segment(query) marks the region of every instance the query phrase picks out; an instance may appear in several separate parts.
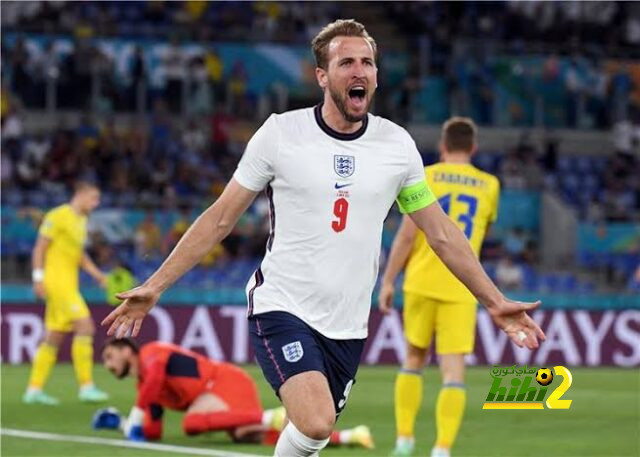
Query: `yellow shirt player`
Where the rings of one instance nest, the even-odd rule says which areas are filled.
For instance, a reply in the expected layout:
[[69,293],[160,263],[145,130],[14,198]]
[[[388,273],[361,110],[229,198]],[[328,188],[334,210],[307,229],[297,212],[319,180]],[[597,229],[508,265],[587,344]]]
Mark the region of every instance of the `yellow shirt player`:
[[[437,438],[431,457],[448,457],[463,416],[466,395],[464,387],[464,355],[473,351],[476,317],[476,299],[468,290],[447,268],[429,246],[423,233],[419,231],[409,217],[405,216],[395,238],[383,278],[379,305],[382,312],[389,312],[393,305],[394,281],[401,270],[405,268],[403,317],[407,347],[406,359],[396,381],[395,392],[395,403],[397,434],[395,456],[411,456],[414,448],[414,428],[422,397],[422,371],[426,355],[435,333],[436,337],[436,351],[439,356],[443,383],[436,405]],[[482,242],[490,224],[496,219],[499,195],[499,182],[497,178],[474,167],[469,161],[476,150],[476,127],[471,119],[455,117],[444,123],[439,148],[442,162],[425,168],[428,184],[438,199],[442,208],[466,235],[474,252],[478,257]]]
[[32,276],[34,291],[38,298],[45,300],[45,337],[35,355],[28,387],[23,397],[25,403],[54,405],[60,403],[57,399],[46,394],[43,388],[56,361],[58,349],[68,333],[74,332],[71,350],[74,369],[80,388],[78,397],[81,401],[96,402],[107,401],[108,395],[95,387],[92,380],[93,358],[93,336],[95,329],[87,306],[79,290],[79,268],[85,269],[103,288],[106,283],[106,277],[96,266],[85,251],[84,247],[87,237],[87,217],[100,203],[100,191],[94,185],[82,182],[77,184],[71,201],[48,212],[44,217],[32,255]]

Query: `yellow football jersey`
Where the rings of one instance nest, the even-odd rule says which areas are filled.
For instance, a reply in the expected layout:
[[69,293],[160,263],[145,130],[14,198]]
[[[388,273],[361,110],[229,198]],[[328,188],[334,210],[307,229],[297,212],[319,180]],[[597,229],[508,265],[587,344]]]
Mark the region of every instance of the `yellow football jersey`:
[[[478,256],[488,225],[496,219],[497,215],[500,184],[496,177],[480,170],[470,164],[439,163],[425,168],[428,185],[435,195],[444,211],[461,229],[469,240],[474,252]],[[417,231],[411,254],[405,272],[404,291],[414,293],[449,302],[475,302],[475,298],[461,282],[455,277],[430,248],[422,231]]]
[[55,289],[60,287],[70,290],[78,290],[78,276],[80,264],[84,253],[84,247],[87,236],[87,217],[75,212],[69,204],[65,204],[50,210],[45,216],[39,230],[39,234],[49,239],[50,243],[45,253],[44,272],[44,282],[47,289]]

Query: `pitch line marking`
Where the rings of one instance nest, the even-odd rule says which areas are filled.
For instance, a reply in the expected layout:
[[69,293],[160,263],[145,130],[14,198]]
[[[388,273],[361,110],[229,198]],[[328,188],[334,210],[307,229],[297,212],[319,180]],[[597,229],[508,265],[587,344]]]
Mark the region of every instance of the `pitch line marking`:
[[130,448],[152,451],[159,451],[172,452],[184,455],[197,455],[213,457],[266,457],[261,455],[224,451],[195,447],[132,441],[89,436],[61,434],[4,428],[0,428],[0,435],[49,441],[72,442],[86,444],[99,444],[108,446]]

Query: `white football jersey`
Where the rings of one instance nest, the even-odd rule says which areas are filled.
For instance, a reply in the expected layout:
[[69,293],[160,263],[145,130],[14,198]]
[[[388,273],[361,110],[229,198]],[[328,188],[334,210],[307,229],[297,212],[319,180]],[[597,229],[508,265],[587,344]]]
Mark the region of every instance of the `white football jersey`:
[[247,285],[248,315],[277,311],[283,311],[293,314],[326,337],[334,339],[366,338],[373,289],[377,277],[383,223],[401,189],[425,180],[423,163],[413,140],[403,128],[383,118],[369,114],[358,131],[351,134],[335,132],[323,121],[319,106],[271,115],[250,140],[234,174],[236,181],[245,188],[256,192],[265,189],[270,202],[271,229],[263,261]]

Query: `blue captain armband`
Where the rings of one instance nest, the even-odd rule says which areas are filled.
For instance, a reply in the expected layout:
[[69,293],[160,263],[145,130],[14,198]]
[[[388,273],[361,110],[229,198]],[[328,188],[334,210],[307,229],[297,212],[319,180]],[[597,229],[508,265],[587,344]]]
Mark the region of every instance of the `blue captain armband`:
[[426,181],[422,181],[401,189],[397,198],[397,202],[401,213],[405,214],[412,213],[428,206],[437,200],[434,195],[427,185]]

